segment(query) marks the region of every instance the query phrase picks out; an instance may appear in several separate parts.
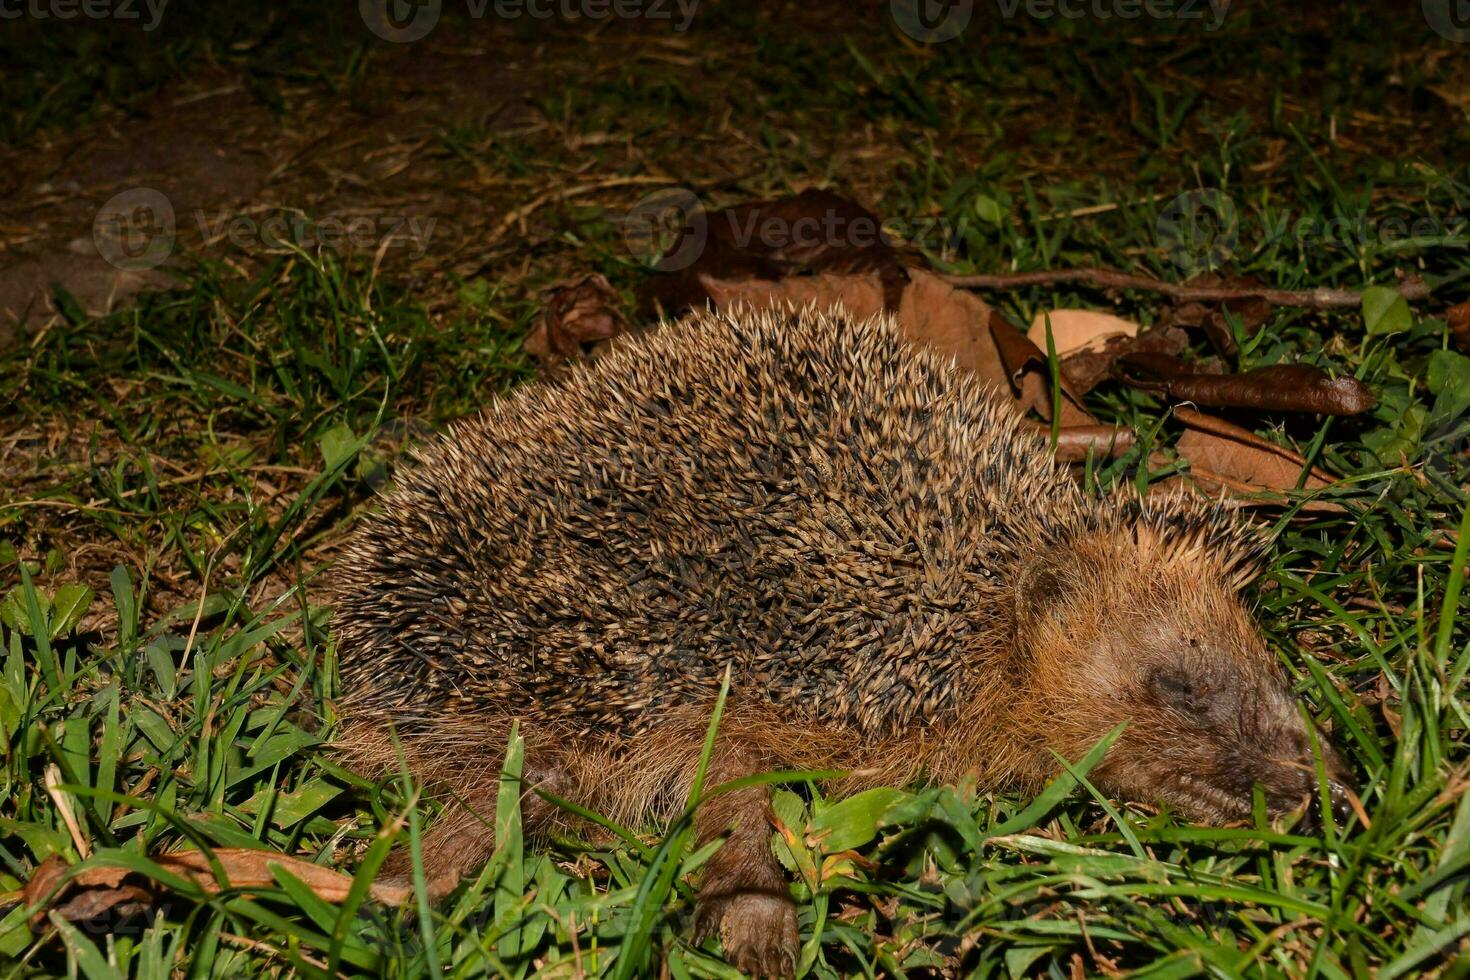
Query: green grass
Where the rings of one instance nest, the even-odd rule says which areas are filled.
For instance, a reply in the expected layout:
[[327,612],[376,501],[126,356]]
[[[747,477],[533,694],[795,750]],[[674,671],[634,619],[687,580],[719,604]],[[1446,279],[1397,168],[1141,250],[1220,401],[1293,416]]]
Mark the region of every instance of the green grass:
[[[1157,239],[1158,214],[1179,191],[1213,187],[1231,195],[1243,232],[1227,269],[1289,288],[1390,282],[1395,269],[1419,272],[1437,286],[1436,299],[1369,332],[1363,314],[1278,310],[1231,366],[1304,361],[1364,379],[1381,397],[1375,412],[1349,419],[1235,416],[1346,477],[1330,494],[1342,514],[1269,514],[1275,544],[1256,597],[1264,629],[1308,709],[1345,751],[1373,825],[1311,831],[1289,824],[1210,828],[1093,798],[1083,760],[1035,800],[961,786],[893,788],[839,801],[799,775],[775,776],[776,851],[792,873],[809,975],[1071,975],[1389,977],[1470,974],[1470,758],[1465,694],[1470,634],[1459,616],[1470,537],[1470,361],[1452,348],[1441,310],[1465,296],[1466,236],[1448,221],[1466,212],[1465,124],[1435,113],[1421,63],[1394,64],[1394,46],[1421,42],[1356,10],[1286,31],[1257,9],[1233,12],[1222,37],[1171,36],[1158,25],[1003,24],[977,44],[915,50],[884,34],[852,41],[781,29],[742,6],[719,8],[689,43],[720,75],[719,86],[692,84],[679,64],[629,58],[604,85],[573,80],[536,98],[566,132],[498,135],[475,119],[447,124],[430,163],[551,185],[591,159],[596,174],[670,172],[719,203],[835,180],[891,219],[940,224],[928,258],[953,272],[1103,263],[1175,279],[1183,274]],[[604,272],[630,299],[645,273],[623,248],[614,213],[629,197],[548,206],[505,258],[466,283],[447,273],[429,295],[360,261],[300,253],[239,266],[192,256],[184,286],[102,319],[77,315],[4,356],[0,385],[6,443],[0,488],[0,891],[18,887],[47,856],[150,870],[145,856],[182,845],[273,847],[368,879],[387,852],[386,827],[415,839],[435,812],[403,778],[373,785],[343,770],[322,747],[336,725],[332,630],[313,581],[409,444],[535,374],[519,345],[538,310],[537,289],[569,269]],[[74,923],[31,934],[18,907],[0,919],[0,976],[615,976],[732,976],[715,943],[689,944],[694,874],[711,849],[689,852],[688,826],[609,828],[611,844],[523,841],[515,805],[516,741],[496,814],[501,847],[484,871],[440,908],[414,919],[354,898],[341,911],[282,875],[277,889],[173,896],[156,916],[104,932]],[[1093,471],[1101,487],[1159,479],[1147,461],[1178,435],[1158,398],[1106,384],[1088,406],[1140,433],[1139,446]],[[15,96],[6,139],[76,127],[163,81],[131,75],[98,97],[75,87]],[[1103,296],[1062,286],[992,296],[1016,320],[1055,306],[1089,305],[1152,321],[1164,307],[1154,295]],[[1393,98],[1431,118],[1346,147],[1330,140],[1327,121]],[[1302,228],[1429,218],[1422,236],[1303,239]],[[272,56],[240,59],[258,75],[288,78],[295,41],[267,20]],[[1140,70],[1140,53],[1176,52],[1189,74]],[[185,72],[199,37],[182,28],[163,48]],[[733,120],[746,142],[718,129],[727,91],[743,101]],[[334,84],[357,63],[347,55],[308,83]],[[1275,89],[1260,90],[1259,63],[1273,64]],[[575,147],[566,135],[618,137]]]
[[9,8],[17,13],[6,18],[5,59],[0,74],[11,97],[0,115],[0,142],[16,142],[57,127],[70,128],[110,114],[129,114],[143,107],[150,97],[173,80],[226,66],[241,69],[250,92],[263,103],[281,109],[281,88],[303,82],[348,85],[361,72],[364,44],[350,19],[322,4],[292,12],[264,0],[244,0],[236,4],[186,5],[163,1],[93,5],[119,16],[85,18],[80,7],[72,8],[71,18],[20,16],[22,9],[51,9],[48,4]]

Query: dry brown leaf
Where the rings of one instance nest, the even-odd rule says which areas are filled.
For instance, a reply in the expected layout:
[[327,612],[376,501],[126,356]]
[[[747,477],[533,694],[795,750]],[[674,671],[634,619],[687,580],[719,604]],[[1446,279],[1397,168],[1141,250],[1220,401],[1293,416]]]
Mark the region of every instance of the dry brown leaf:
[[[1012,388],[1016,391],[1020,412],[1034,410],[1050,423],[1052,414],[1052,395],[1047,356],[1027,336],[998,313],[991,313],[990,332]],[[1062,395],[1060,409],[1060,425],[1066,427],[1091,426],[1097,422],[1082,406],[1081,399],[1064,376],[1059,379]]]
[[[326,901],[339,903],[346,898],[353,881],[349,876],[303,859],[265,850],[236,848],[216,848],[213,852],[231,888],[276,887],[276,880],[270,869],[271,865],[279,866],[303,881],[316,895]],[[199,851],[185,851],[160,856],[153,859],[165,869],[189,878],[206,891],[213,892],[219,887],[206,855]],[[412,890],[404,888],[393,888],[374,884],[369,891],[375,899],[396,905],[405,900]]]
[[1036,315],[1026,335],[1040,351],[1047,350],[1047,329],[1049,323],[1055,351],[1059,359],[1075,353],[1102,351],[1111,339],[1121,337],[1136,337],[1140,328],[1134,322],[1100,311],[1070,309],[1058,309]]
[[752,280],[780,281],[808,274],[850,276],[876,274],[881,284],[885,309],[896,309],[907,279],[903,264],[876,216],[856,202],[829,191],[808,190],[794,196],[773,200],[753,201],[712,212],[700,212],[698,220],[682,229],[684,236],[668,252],[682,255],[689,247],[697,250],[687,265],[648,279],[641,290],[644,310],[674,318],[690,308],[701,308],[711,299],[702,282],[705,278],[726,282]]
[[587,347],[628,331],[628,323],[619,310],[621,300],[606,278],[599,274],[591,274],[552,286],[546,292],[545,305],[540,319],[524,342],[526,351],[537,356],[579,357],[587,354]]
[[1301,364],[1268,365],[1237,374],[1219,374],[1202,371],[1174,356],[1157,353],[1131,352],[1120,356],[1116,363],[1117,374],[1128,384],[1139,389],[1165,394],[1174,399],[1212,407],[1229,407],[1335,415],[1359,414],[1374,407],[1376,399],[1366,385],[1354,378],[1346,376],[1332,378],[1319,368]]
[[[1180,302],[1166,314],[1169,324],[1202,329],[1216,350],[1227,356],[1233,356],[1238,350],[1231,324],[1232,320],[1236,321],[1247,336],[1254,336],[1277,307],[1263,296],[1240,296],[1219,302],[1187,301]],[[1207,273],[1193,278],[1186,284],[1191,287],[1235,289],[1261,289],[1264,285],[1254,277],[1223,277],[1214,273]]]
[[701,275],[700,281],[715,306],[720,309],[744,305],[756,310],[781,309],[814,305],[820,309],[845,308],[850,315],[862,320],[883,311],[883,287],[876,272],[863,275],[841,275],[827,274],[791,277],[775,281],[758,279],[742,280],[722,280]]
[[1462,352],[1470,354],[1470,301],[1466,301],[1448,309],[1445,315],[1454,344]]
[[1112,376],[1114,362],[1124,354],[1136,352],[1163,353],[1177,356],[1187,350],[1188,335],[1180,328],[1155,326],[1141,332],[1134,337],[1118,336],[1106,340],[1100,350],[1083,349],[1063,358],[1061,364],[1063,375],[1071,385],[1074,392],[1081,396],[1089,392],[1105,379]]
[[1010,382],[989,331],[991,308],[979,297],[967,291],[957,289],[931,273],[911,268],[910,281],[900,300],[898,319],[905,336],[955,358],[958,364],[994,385],[998,392],[1010,391]]
[[[1195,483],[1208,491],[1224,491],[1236,497],[1257,497],[1249,503],[1285,503],[1284,492],[1296,490],[1307,461],[1293,450],[1272,443],[1233,423],[1180,407],[1174,414],[1188,429],[1175,445],[1178,455],[1190,464],[1190,474]],[[1334,475],[1319,467],[1312,467],[1300,488],[1306,491],[1322,489],[1338,481]],[[1328,501],[1313,500],[1302,505],[1303,512],[1336,512],[1343,508]]]
[[[163,886],[127,868],[112,866],[91,867],[62,882],[70,868],[59,856],[52,856],[38,866],[21,893],[24,904],[38,908],[29,921],[33,930],[44,928],[48,910],[69,921],[84,921],[140,913],[157,902]],[[302,859],[265,850],[219,847],[212,852],[229,887],[240,889],[279,887],[270,867],[275,864],[297,877],[322,900],[339,904],[346,899],[353,881],[349,876]],[[210,894],[221,888],[207,856],[196,850],[155,856],[152,860],[164,870],[186,878]],[[373,884],[368,892],[374,901],[400,906],[412,896],[412,889]]]

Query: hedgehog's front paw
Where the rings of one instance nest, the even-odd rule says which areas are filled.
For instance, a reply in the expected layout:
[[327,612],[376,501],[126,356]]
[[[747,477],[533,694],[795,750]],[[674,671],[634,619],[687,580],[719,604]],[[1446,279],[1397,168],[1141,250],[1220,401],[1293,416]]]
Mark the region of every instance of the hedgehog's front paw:
[[696,936],[701,938],[711,932],[716,922],[727,961],[752,977],[786,978],[794,977],[799,953],[799,942],[795,904],[788,896],[756,891],[749,891],[700,901],[696,914]]

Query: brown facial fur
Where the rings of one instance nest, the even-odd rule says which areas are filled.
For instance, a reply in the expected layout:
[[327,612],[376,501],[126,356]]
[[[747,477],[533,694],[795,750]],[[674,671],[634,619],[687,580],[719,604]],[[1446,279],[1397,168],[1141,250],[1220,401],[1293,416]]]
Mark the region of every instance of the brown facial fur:
[[[1144,526],[1131,535],[1105,534],[1076,542],[1049,574],[1050,594],[1036,605],[1019,598],[1024,618],[1018,630],[1032,675],[1025,689],[1036,697],[1025,716],[1043,721],[1034,738],[1071,760],[1080,757],[1112,726],[1126,722],[1126,729],[1092,779],[1101,787],[1125,799],[1165,802],[1195,819],[1216,823],[1249,816],[1254,783],[1261,783],[1271,810],[1286,811],[1315,798],[1319,784],[1314,755],[1297,703],[1289,695],[1283,674],[1238,594],[1239,586],[1208,548],[1183,548]],[[1348,778],[1342,760],[1324,736],[1318,747],[1340,817],[1344,819]]]
[[[1317,786],[1306,730],[1241,598],[1255,548],[1251,534],[1217,511],[1184,499],[1146,502],[1087,498],[1003,404],[939,358],[906,346],[886,320],[861,323],[809,312],[788,316],[700,316],[617,349],[560,387],[521,390],[427,449],[356,535],[334,584],[347,723],[338,741],[351,763],[372,774],[397,771],[394,731],[416,777],[463,801],[431,827],[423,849],[436,896],[476,868],[494,846],[489,830],[505,737],[516,718],[527,741],[525,822],[534,831],[567,819],[529,789],[536,784],[631,825],[669,818],[684,804],[721,676],[731,669],[731,696],[719,735],[714,782],[779,767],[851,771],[838,791],[975,775],[987,786],[1036,788],[1059,771],[1052,752],[1076,760],[1121,721],[1129,725],[1093,778],[1105,790],[1213,822],[1248,815],[1253,784],[1262,783],[1274,810],[1294,808]],[[749,973],[788,974],[796,958],[795,911],[768,845],[768,794],[754,788],[714,798],[698,815],[699,838],[727,835],[705,871],[696,928],[722,935],[727,955]],[[1345,784],[1342,762],[1323,742],[1328,775]]]

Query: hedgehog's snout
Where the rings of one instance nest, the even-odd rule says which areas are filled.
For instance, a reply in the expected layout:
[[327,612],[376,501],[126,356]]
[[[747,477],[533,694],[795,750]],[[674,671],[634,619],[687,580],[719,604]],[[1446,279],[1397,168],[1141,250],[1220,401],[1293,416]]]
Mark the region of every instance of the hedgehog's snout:
[[[1321,830],[1323,825],[1323,807],[1322,790],[1315,780],[1293,799],[1281,799],[1273,809],[1287,813],[1305,805],[1301,826],[1308,830]],[[1326,806],[1332,813],[1332,822],[1340,831],[1357,812],[1351,802],[1357,792],[1347,778],[1337,779],[1327,776],[1327,791]]]
[[1283,724],[1262,732],[1262,744],[1249,751],[1263,763],[1250,782],[1259,782],[1265,788],[1268,807],[1274,813],[1285,813],[1304,808],[1308,825],[1320,825],[1321,804],[1324,776],[1328,803],[1338,826],[1345,824],[1354,814],[1355,787],[1347,766],[1338,750],[1321,730],[1314,727],[1309,734],[1296,712],[1295,702],[1283,696],[1284,710],[1290,712]]
[[1250,818],[1257,785],[1263,793],[1268,811],[1276,815],[1304,810],[1310,820],[1320,817],[1324,782],[1334,818],[1342,826],[1355,813],[1353,781],[1345,761],[1328,736],[1302,715],[1298,702],[1276,676],[1249,669],[1251,661],[1230,662],[1215,654],[1204,658],[1166,661],[1147,670],[1143,703],[1157,708],[1148,727],[1168,734],[1146,740],[1145,746],[1163,748],[1154,759],[1137,761],[1140,771],[1158,776],[1163,798],[1196,818],[1215,822]]
[[1321,813],[1320,803],[1322,786],[1317,761],[1319,752],[1327,791],[1327,802],[1331,809],[1335,822],[1340,826],[1346,824],[1355,813],[1353,803],[1356,793],[1356,788],[1341,754],[1320,729],[1314,730],[1316,749],[1314,753],[1313,739],[1299,732],[1293,740],[1298,754],[1293,766],[1300,774],[1302,789],[1297,799],[1284,809],[1289,809],[1302,803],[1303,799],[1307,801],[1306,816],[1309,824],[1319,825]]
[[1328,782],[1331,809],[1336,823],[1340,825],[1346,824],[1354,814],[1355,810],[1352,804],[1352,798],[1356,791],[1344,782],[1333,779]]

